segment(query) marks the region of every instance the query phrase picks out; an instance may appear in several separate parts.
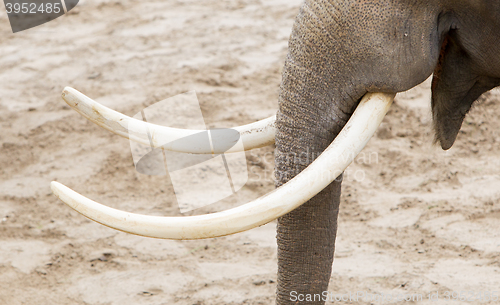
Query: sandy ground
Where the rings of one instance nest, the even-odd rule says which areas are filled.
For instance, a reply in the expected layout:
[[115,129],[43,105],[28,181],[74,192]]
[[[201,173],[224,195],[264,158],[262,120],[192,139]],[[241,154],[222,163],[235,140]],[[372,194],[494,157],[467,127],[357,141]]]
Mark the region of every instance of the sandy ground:
[[[4,9],[0,12],[0,304],[273,304],[276,281],[275,222],[234,236],[198,241],[164,241],[128,235],[94,223],[68,208],[51,194],[49,183],[54,179],[104,204],[132,212],[154,215],[179,215],[170,178],[141,175],[134,170],[128,141],[99,128],[70,109],[59,96],[64,86],[72,86],[107,106],[131,116],[157,101],[196,89],[207,127],[229,127],[255,121],[273,115],[277,108],[277,93],[290,30],[300,2],[296,0],[141,1],[133,0],[109,1],[81,1],[70,14],[31,30],[12,35]],[[424,300],[412,302],[358,300],[343,304],[446,304],[445,291],[473,291],[474,300],[452,304],[497,303],[476,300],[479,293],[500,290],[500,174],[500,149],[498,91],[485,95],[467,118],[455,146],[448,153],[433,145],[429,81],[410,91],[400,94],[376,135],[346,173],[339,225],[335,264],[330,286],[332,294],[364,292],[375,294],[421,294]],[[273,147],[246,152],[250,180],[237,195],[196,212],[200,213],[226,209],[255,198],[273,189]],[[439,293],[439,301],[425,300],[431,291]]]

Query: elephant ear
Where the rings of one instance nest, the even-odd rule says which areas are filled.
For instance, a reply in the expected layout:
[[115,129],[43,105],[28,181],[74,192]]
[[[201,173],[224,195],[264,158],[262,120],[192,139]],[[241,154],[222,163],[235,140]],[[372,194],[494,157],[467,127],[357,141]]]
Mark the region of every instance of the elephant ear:
[[432,84],[432,110],[435,130],[436,132],[436,142],[440,142],[441,146],[445,151],[451,148],[455,141],[464,119],[476,99],[483,93],[493,88],[498,85],[498,79],[480,75],[475,68],[474,60],[469,55],[460,45],[457,41],[455,31],[451,30],[447,35],[444,40],[441,50],[438,64],[435,69]]

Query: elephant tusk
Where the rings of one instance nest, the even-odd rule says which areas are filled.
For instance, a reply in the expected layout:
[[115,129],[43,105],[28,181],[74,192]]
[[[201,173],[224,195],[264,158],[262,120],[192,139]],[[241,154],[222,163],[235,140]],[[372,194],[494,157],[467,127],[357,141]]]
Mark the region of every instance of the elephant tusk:
[[[209,154],[216,154],[238,152],[244,147],[245,151],[270,145],[274,143],[275,133],[275,116],[256,122],[249,124],[232,128],[239,136],[235,137],[235,133],[218,133],[218,137],[220,152],[216,146],[214,152],[210,147],[193,145],[192,141],[185,141],[184,145],[180,145],[178,140],[185,139],[200,133],[206,132],[206,130],[192,130],[167,127],[149,123],[135,119],[115,111],[98,103],[80,92],[67,86],[62,93],[62,97],[70,107],[92,122],[116,134],[142,144],[156,148],[162,147],[164,149],[184,153]],[[146,130],[151,135],[151,139],[144,135]],[[241,139],[243,146],[240,145],[233,145]]]
[[99,223],[115,229],[133,234],[155,238],[174,239],[198,239],[223,236],[251,229],[269,222],[297,208],[321,191],[342,173],[364,147],[373,135],[387,112],[396,94],[380,93],[368,93],[363,98],[351,118],[337,137],[317,159],[293,179],[275,190],[253,201],[238,207],[224,211],[206,215],[179,217],[167,217],[149,216],[125,212],[102,205],[79,194],[57,182],[52,182],[51,187],[54,194],[69,206],[85,216]]

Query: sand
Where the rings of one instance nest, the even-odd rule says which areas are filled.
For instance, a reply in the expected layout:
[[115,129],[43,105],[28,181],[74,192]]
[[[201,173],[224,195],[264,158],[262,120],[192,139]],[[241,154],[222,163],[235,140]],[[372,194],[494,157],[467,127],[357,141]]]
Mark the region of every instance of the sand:
[[[167,176],[148,176],[136,173],[128,141],[96,126],[70,109],[59,96],[63,88],[70,85],[109,107],[131,116],[161,100],[196,89],[206,125],[211,128],[231,127],[256,121],[274,114],[277,108],[277,94],[291,26],[300,4],[299,0],[177,1],[83,1],[67,15],[37,28],[12,35],[5,10],[0,16],[0,304],[178,304],[182,305],[243,304],[273,304],[276,281],[275,222],[241,234],[201,241],[164,241],[128,235],[91,222],[66,206],[51,194],[49,183],[56,180],[91,198],[109,206],[136,213],[171,216],[180,214],[171,182]],[[484,95],[468,116],[453,148],[446,153],[434,144],[430,108],[430,80],[399,96],[376,135],[348,170],[344,182],[334,267],[329,289],[332,295],[363,293],[424,297],[416,302],[355,300],[344,304],[446,304],[446,291],[474,292],[474,301],[453,302],[457,304],[479,303],[478,296],[487,304],[484,293],[499,290],[500,276],[500,189],[499,122],[495,120],[500,109],[498,91]],[[273,189],[273,146],[246,152],[250,180],[235,196],[188,214],[196,214],[224,210],[254,199]],[[439,300],[427,300],[428,292],[439,293]]]

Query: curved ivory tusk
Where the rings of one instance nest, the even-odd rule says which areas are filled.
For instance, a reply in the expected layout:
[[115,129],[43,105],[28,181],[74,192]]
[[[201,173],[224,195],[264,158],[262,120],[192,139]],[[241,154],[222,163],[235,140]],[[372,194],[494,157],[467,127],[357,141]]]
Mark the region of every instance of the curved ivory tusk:
[[126,212],[107,207],[91,200],[77,193],[57,182],[51,182],[51,188],[55,195],[68,205],[85,216],[97,222],[115,229],[138,235],[157,238],[174,239],[197,239],[222,236],[244,231],[267,223],[297,208],[322,190],[344,171],[364,147],[376,130],[391,105],[395,94],[375,93],[369,93],[364,97],[348,122],[332,144],[310,165],[294,178],[277,189],[253,201],[238,207],[224,211],[205,215],[181,217],[164,217],[140,215]]
[[[234,134],[228,133],[225,139],[221,138],[217,139],[222,143],[218,147],[225,148],[230,147],[228,150],[218,151],[216,147],[213,152],[209,147],[192,145],[192,142],[187,145],[179,145],[177,140],[184,139],[199,133],[206,132],[206,130],[193,130],[172,128],[149,123],[135,119],[115,111],[100,104],[76,90],[67,86],[62,93],[62,97],[70,107],[92,122],[116,134],[142,144],[156,148],[161,147],[167,150],[185,153],[210,154],[216,154],[236,152],[241,151],[241,145],[233,145],[241,139],[245,150],[249,150],[266,146],[274,143],[275,133],[275,116],[253,123],[233,128],[231,128],[239,133],[239,137],[235,138]],[[151,136],[151,139],[144,135],[146,129]]]

